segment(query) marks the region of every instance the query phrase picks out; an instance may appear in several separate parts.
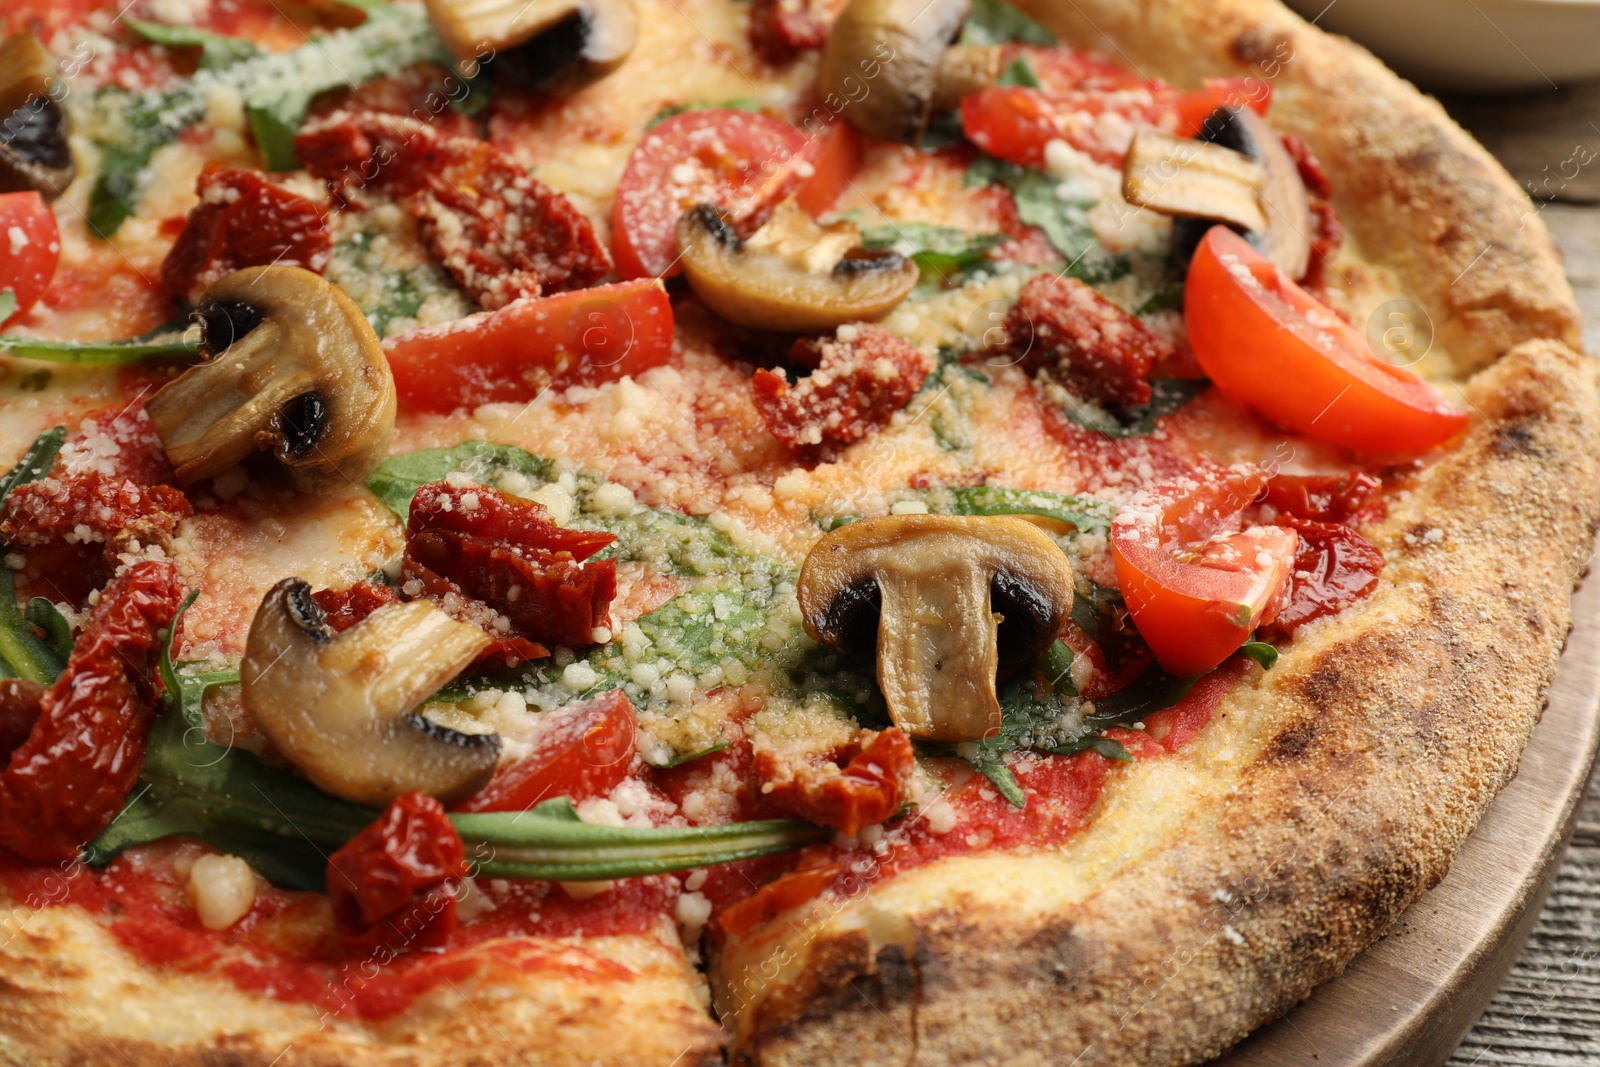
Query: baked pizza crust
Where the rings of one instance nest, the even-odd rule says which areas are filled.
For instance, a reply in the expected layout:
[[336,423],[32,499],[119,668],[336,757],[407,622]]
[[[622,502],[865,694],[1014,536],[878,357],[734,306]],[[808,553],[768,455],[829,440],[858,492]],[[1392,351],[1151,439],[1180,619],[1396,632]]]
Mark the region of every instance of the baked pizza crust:
[[1350,42],[1323,34],[1270,0],[1215,3],[1032,0],[1024,5],[1074,44],[1100,46],[1146,73],[1191,86],[1203,77],[1257,74],[1274,84],[1273,123],[1304,138],[1326,166],[1356,254],[1425,308],[1461,380],[1460,398],[1480,416],[1459,446],[1430,466],[1367,535],[1388,558],[1379,593],[1353,610],[1301,631],[1272,671],[1240,686],[1185,757],[1136,765],[1115,779],[1090,830],[1054,853],[945,859],[878,885],[860,898],[798,913],[712,963],[715,997],[734,1033],[735,1059],[766,1064],[856,1063],[1185,1064],[1214,1056],[1336,974],[1446,872],[1452,855],[1507,780],[1541,711],[1570,625],[1570,592],[1587,568],[1600,508],[1600,417],[1594,360],[1578,354],[1579,317],[1553,240],[1510,177],[1432,102]]

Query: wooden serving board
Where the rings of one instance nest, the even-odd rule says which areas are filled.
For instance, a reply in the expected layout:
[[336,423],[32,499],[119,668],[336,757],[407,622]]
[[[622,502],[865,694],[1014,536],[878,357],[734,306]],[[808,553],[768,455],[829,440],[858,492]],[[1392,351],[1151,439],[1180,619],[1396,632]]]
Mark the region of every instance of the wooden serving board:
[[1316,990],[1306,1002],[1256,1032],[1210,1067],[1436,1067],[1443,1064],[1495,994],[1523,948],[1552,885],[1569,840],[1600,741],[1600,578],[1593,578],[1574,596],[1574,624],[1542,717],[1525,749],[1517,777],[1504,789],[1459,852],[1446,878],[1402,915],[1389,935],[1354,960],[1343,975]]

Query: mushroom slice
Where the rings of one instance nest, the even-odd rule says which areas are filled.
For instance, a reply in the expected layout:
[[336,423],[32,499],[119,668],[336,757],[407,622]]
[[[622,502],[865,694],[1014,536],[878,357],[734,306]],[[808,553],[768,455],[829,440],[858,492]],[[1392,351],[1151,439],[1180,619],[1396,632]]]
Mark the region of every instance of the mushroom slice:
[[322,495],[360,484],[386,456],[394,431],[396,395],[390,368],[369,322],[344,292],[314,273],[294,266],[271,265],[235,271],[218,280],[204,292],[198,314],[202,327],[202,349],[210,358],[161,388],[145,405],[181,482],[188,484],[217,475],[258,450],[271,449],[299,491]]
[[1073,580],[1070,562],[1050,538],[1036,526],[1019,518],[903,515],[855,521],[825,536],[807,556],[799,578],[798,597],[807,634],[833,649],[867,656],[876,648],[878,678],[894,722],[914,738],[948,742],[980,740],[1001,728],[1001,713],[996,692],[996,670],[1031,665],[1055,640],[1073,602]]
[[66,112],[54,97],[60,90],[51,56],[29,32],[12,34],[0,42],[0,192],[36,191],[49,201],[63,194],[75,176],[75,167],[68,141],[69,126]]
[[698,297],[715,313],[731,322],[760,329],[806,333],[828,331],[843,323],[879,319],[900,303],[916,284],[920,273],[915,263],[891,249],[861,247],[859,229],[847,220],[822,227],[790,200],[778,206],[770,220],[747,240],[740,240],[726,215],[713,205],[703,203],[687,211],[678,221],[677,236],[685,276]]
[[[1206,210],[1169,210],[1157,202],[1144,205],[1176,216],[1173,232],[1173,248],[1182,262],[1187,263],[1207,229],[1218,219],[1243,232],[1249,241],[1291,279],[1303,278],[1310,261],[1311,214],[1308,195],[1296,164],[1265,120],[1250,108],[1220,108],[1207,119],[1198,138],[1187,145],[1227,148],[1254,163],[1258,171],[1256,203],[1261,219],[1259,226],[1231,216],[1244,194],[1242,182],[1223,177],[1224,158],[1209,151],[1169,154],[1166,163],[1181,171],[1199,166],[1197,180],[1210,183],[1214,196],[1206,202]],[[1141,132],[1124,168],[1124,196],[1134,203],[1141,203],[1127,195],[1131,180],[1136,192],[1147,182],[1134,170]],[[1147,145],[1153,153],[1168,142],[1152,141]],[[1156,172],[1154,184],[1159,184],[1160,171]]]
[[1262,167],[1250,158],[1223,146],[1177,137],[1159,130],[1145,129],[1135,134],[1123,167],[1122,195],[1129,203],[1170,215],[1186,215],[1226,222],[1247,231],[1261,231],[1268,225],[1260,203]]
[[498,735],[460,733],[412,713],[414,708],[458,674],[489,645],[489,637],[479,628],[455,621],[428,601],[388,604],[341,634],[330,629],[306,582],[291,577],[278,583],[265,595],[252,622],[241,667],[241,702],[276,749],[318,787],[351,802],[381,806],[403,793],[417,789],[450,804],[483,787],[494,771],[501,747]]
[[817,83],[825,101],[856,128],[878,139],[911,142],[920,138],[934,109],[954,106],[964,94],[995,84],[1001,72],[1002,54],[998,46],[951,46],[970,10],[970,0],[851,0],[835,23],[821,58]]
[[425,0],[430,21],[446,47],[458,60],[476,62],[493,56],[497,70],[512,72],[518,79],[551,95],[564,95],[613,72],[627,58],[637,39],[637,16],[630,0]]

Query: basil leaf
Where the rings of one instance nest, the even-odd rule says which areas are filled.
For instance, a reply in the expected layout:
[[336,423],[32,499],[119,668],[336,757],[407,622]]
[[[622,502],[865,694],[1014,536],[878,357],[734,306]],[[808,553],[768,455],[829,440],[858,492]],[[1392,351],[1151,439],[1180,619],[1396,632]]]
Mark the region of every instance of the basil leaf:
[[1030,515],[1052,519],[1070,524],[1083,533],[1108,530],[1116,511],[1115,506],[1106,501],[1090,496],[1067,495],[1039,490],[1021,490],[990,486],[980,486],[949,490],[954,502],[949,513],[969,516]]
[[1093,285],[1100,285],[1126,275],[1133,269],[1126,256],[1110,254],[1100,247],[1088,222],[1088,213],[1095,201],[1064,201],[1058,196],[1056,183],[1043,173],[986,155],[980,155],[968,167],[963,181],[968,188],[1000,183],[1011,192],[1021,221],[1040,229],[1054,248],[1068,261],[1067,274]]
[[197,48],[201,50],[198,65],[201,70],[220,70],[238,61],[251,58],[259,54],[259,49],[250,40],[218,34],[194,26],[162,24],[124,14],[119,21],[138,36],[158,45],[177,48]]
[[1040,88],[1040,83],[1031,66],[1024,57],[1018,57],[1003,71],[997,81],[998,86],[1009,87]]
[[1178,677],[1170,674],[1153,660],[1133,683],[1115,693],[1096,701],[1094,713],[1085,717],[1085,722],[1091,724],[1097,729],[1115,725],[1125,726],[1143,720],[1146,716],[1171,707],[1180,701],[1203,675],[1191,677]]
[[1261,641],[1254,640],[1243,643],[1238,651],[1253,660],[1265,670],[1271,670],[1275,665],[1279,655],[1278,651],[1273,645]]
[[1038,667],[1057,693],[1065,697],[1077,696],[1077,690],[1071,678],[1071,668],[1075,657],[1071,648],[1058,639],[1049,648],[1039,662]]
[[701,101],[686,102],[662,107],[647,123],[646,130],[652,129],[671,118],[687,112],[712,109],[723,109],[756,112],[761,111],[761,102],[753,97],[739,97],[718,103]]
[[162,91],[133,91],[110,85],[96,93],[90,105],[97,113],[90,128],[102,131],[97,137],[102,159],[90,195],[88,218],[91,228],[102,237],[110,237],[134,211],[147,166],[154,153],[204,116],[211,96],[220,89],[237,91],[247,103],[284,123],[292,117],[287,108],[272,105],[276,94],[312,94],[340,86],[356,84],[422,61],[453,62],[432,30],[421,7],[376,8],[358,3],[362,10],[387,12],[383,18],[369,18],[360,26],[323,35],[294,50],[239,60],[219,70],[202,70]]
[[1126,763],[1133,763],[1132,756],[1120,742],[1112,738],[1096,735],[1086,740],[1085,746],[1086,750],[1094,751],[1106,758]]
[[301,166],[294,148],[294,140],[309,108],[313,93],[304,90],[284,89],[259,91],[251,94],[245,101],[245,110],[266,170],[276,172],[293,170]]
[[1176,310],[1181,311],[1183,307],[1185,288],[1182,280],[1164,285],[1142,303],[1134,313],[1141,316],[1164,310]]
[[1160,419],[1175,412],[1210,387],[1210,380],[1202,378],[1152,379],[1152,398],[1149,404],[1123,408],[1104,408],[1068,397],[1064,412],[1069,421],[1112,438],[1143,437],[1155,432]]
[[94,366],[130,365],[193,357],[199,350],[198,344],[184,341],[180,335],[166,340],[91,341],[87,342],[45,340],[13,336],[0,336],[0,353],[18,358],[67,364]]
[[45,476],[52,469],[66,436],[65,428],[59,426],[45,431],[38,436],[13,468],[0,478],[0,503],[18,485],[35,481]]
[[451,448],[427,449],[390,456],[367,478],[366,485],[382,502],[403,519],[408,518],[412,499],[420,486],[441,479],[453,472],[463,473],[477,481],[492,485],[501,474],[514,473],[543,482],[552,469],[551,461],[534,455],[514,446],[489,444],[481,441],[469,441]]
[[947,287],[959,284],[970,270],[987,261],[987,253],[1010,239],[1005,235],[996,233],[970,234],[955,228],[922,222],[897,222],[885,226],[862,229],[862,245],[870,247],[892,247],[915,262],[922,272],[922,280]]
[[4,322],[16,312],[17,306],[17,300],[14,292],[11,288],[0,289],[0,323]]
[[1048,46],[1056,44],[1057,40],[1053,33],[1005,0],[974,0],[971,12],[963,28],[959,43],[970,45],[997,45],[1015,41],[1024,43]]

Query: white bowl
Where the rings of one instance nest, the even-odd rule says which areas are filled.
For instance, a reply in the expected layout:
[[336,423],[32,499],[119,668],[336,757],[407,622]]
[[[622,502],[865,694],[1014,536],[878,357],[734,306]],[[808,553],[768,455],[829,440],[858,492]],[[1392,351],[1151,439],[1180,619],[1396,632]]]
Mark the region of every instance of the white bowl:
[[1425,87],[1477,91],[1542,88],[1600,76],[1600,0],[1286,0],[1292,8],[1326,30],[1346,35],[1370,49],[1398,72]]

